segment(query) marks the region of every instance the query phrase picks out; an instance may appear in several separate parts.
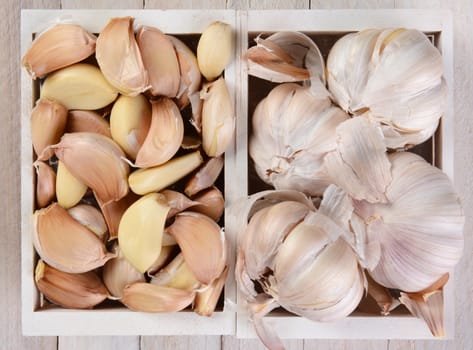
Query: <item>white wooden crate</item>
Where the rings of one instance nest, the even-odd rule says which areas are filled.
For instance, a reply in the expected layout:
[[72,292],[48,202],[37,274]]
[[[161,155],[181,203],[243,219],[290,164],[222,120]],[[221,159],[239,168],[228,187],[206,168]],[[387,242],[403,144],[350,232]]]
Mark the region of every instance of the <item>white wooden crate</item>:
[[[451,13],[447,11],[417,10],[287,10],[281,11],[272,10],[268,11],[240,11],[237,15],[237,21],[240,26],[240,42],[237,48],[237,60],[254,43],[249,40],[261,33],[271,33],[279,31],[301,31],[313,37],[335,37],[350,32],[371,28],[385,28],[396,27],[415,28],[433,36],[434,42],[442,52],[446,79],[449,88],[448,93],[449,106],[433,139],[427,144],[428,149],[421,152],[426,153],[433,163],[440,168],[453,180],[454,131],[453,124],[453,30]],[[266,316],[267,322],[272,325],[281,338],[362,339],[433,339],[432,335],[423,321],[413,317],[406,312],[394,313],[389,316],[381,316],[365,314],[356,311],[343,321],[331,323],[318,323],[283,312],[273,312]],[[237,92],[238,111],[237,128],[237,142],[238,178],[242,186],[246,186],[246,192],[250,194],[260,189],[254,184],[256,180],[248,163],[247,131],[250,119],[249,105],[254,107],[256,101],[251,91],[261,94],[260,87],[251,89],[251,84],[255,84],[254,80],[249,79],[245,63],[239,61],[239,88]],[[237,336],[241,338],[252,338],[257,337],[244,305],[244,297],[238,293],[237,298]],[[446,339],[454,336],[454,303],[453,280],[452,276],[444,291]],[[321,48],[322,54],[327,54],[327,48]]]
[[[130,311],[124,307],[102,308],[91,310],[70,310],[54,307],[43,310],[39,309],[40,296],[34,284],[34,267],[36,256],[31,239],[32,223],[31,219],[34,207],[33,167],[32,166],[33,156],[30,131],[30,115],[39,91],[39,83],[33,81],[26,71],[22,68],[21,73],[21,215],[22,305],[22,327],[24,335],[173,335],[188,334],[192,335],[207,334],[212,335],[235,334],[236,317],[234,312],[235,288],[233,273],[234,249],[229,249],[230,273],[224,290],[225,304],[222,310],[217,310],[211,318],[199,316],[191,311],[163,314],[154,314]],[[111,17],[131,16],[135,18],[135,25],[152,25],[166,33],[177,35],[199,35],[204,28],[213,21],[220,20],[231,25],[237,34],[236,11],[218,10],[21,10],[21,51],[22,57],[30,46],[34,36],[54,24],[67,22],[79,24],[91,32],[99,33]],[[225,162],[225,189],[224,194],[228,204],[236,197],[235,143],[226,151]],[[234,104],[236,87],[236,65],[234,60],[227,68],[224,73]],[[228,236],[231,248],[234,240]]]

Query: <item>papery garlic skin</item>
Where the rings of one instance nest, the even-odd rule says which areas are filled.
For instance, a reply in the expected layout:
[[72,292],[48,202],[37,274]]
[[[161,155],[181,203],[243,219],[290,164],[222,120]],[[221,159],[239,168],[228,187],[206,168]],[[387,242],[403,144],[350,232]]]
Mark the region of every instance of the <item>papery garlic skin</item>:
[[443,66],[441,54],[421,31],[409,29],[394,29],[376,30],[372,29],[346,35],[333,46],[327,61],[328,86],[335,100],[344,110],[353,114],[363,114],[368,118],[377,120],[385,124],[388,148],[404,148],[423,142],[433,134],[446,107],[447,91],[443,73]]
[[331,104],[330,99],[324,96],[320,98],[312,94],[309,87],[304,87],[291,83],[286,83],[278,86],[271,91],[268,96],[259,103],[253,115],[253,132],[249,140],[249,153],[254,162],[256,171],[260,178],[277,189],[287,189],[298,190],[310,195],[320,195],[331,182],[323,164],[324,155],[336,148],[336,138],[335,129],[339,124],[348,119],[346,113]]
[[355,201],[355,213],[365,221],[368,243],[379,245],[381,253],[378,262],[369,272],[375,281],[383,286],[409,292],[417,292],[428,287],[445,273],[450,271],[461,257],[463,249],[463,233],[464,217],[460,201],[450,180],[442,171],[427,163],[424,159],[410,152],[401,152],[388,155],[392,165],[392,181],[386,191],[387,204],[371,204],[365,201]]

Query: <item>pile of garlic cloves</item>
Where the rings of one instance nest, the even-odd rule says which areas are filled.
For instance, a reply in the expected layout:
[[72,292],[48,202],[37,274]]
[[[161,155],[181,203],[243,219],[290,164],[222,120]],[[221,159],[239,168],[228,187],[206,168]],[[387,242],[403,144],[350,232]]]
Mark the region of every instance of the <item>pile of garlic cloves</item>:
[[442,291],[450,273],[462,255],[464,218],[461,204],[451,181],[442,171],[408,149],[425,141],[433,135],[445,110],[447,92],[441,55],[423,32],[401,28],[369,30],[348,34],[339,39],[330,50],[326,66],[318,48],[309,36],[295,32],[279,32],[264,39],[259,36],[245,54],[249,74],[278,84],[258,104],[251,118],[252,132],[249,136],[249,152],[257,175],[275,189],[256,193],[231,207],[232,227],[239,235],[236,275],[238,285],[260,339],[270,349],[285,348],[275,333],[262,318],[277,306],[314,321],[333,321],[347,316],[359,306],[365,290],[378,304],[384,316],[402,303],[415,317],[423,318],[434,336],[444,336]]
[[221,296],[227,276],[227,243],[223,229],[224,200],[222,179],[225,151],[233,137],[235,119],[232,98],[222,73],[233,55],[233,34],[230,26],[222,22],[211,23],[203,32],[194,51],[178,38],[149,26],[134,27],[133,17],[112,18],[97,36],[78,25],[58,24],[40,34],[23,57],[22,63],[34,79],[40,79],[39,98],[31,114],[31,137],[35,158],[33,164],[36,171],[35,206],[32,235],[35,249],[39,256],[34,275],[37,287],[49,302],[67,308],[93,308],[108,299],[134,310],[149,312],[176,312],[191,306],[197,314],[211,316]]

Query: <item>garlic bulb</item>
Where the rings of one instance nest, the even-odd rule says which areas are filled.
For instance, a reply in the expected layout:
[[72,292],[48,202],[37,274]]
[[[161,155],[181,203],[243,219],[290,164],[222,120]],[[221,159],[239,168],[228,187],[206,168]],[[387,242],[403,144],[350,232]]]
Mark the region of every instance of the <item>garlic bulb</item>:
[[260,178],[277,189],[290,189],[302,191],[309,195],[321,195],[330,182],[330,178],[324,168],[323,161],[326,154],[336,148],[335,128],[349,117],[340,109],[332,105],[330,99],[313,95],[308,87],[304,87],[291,83],[286,83],[278,86],[271,91],[268,96],[259,103],[253,115],[253,131],[249,141],[249,153],[255,164],[256,171]]
[[454,266],[460,258],[463,250],[463,230],[464,218],[460,202],[448,177],[440,170],[429,164],[422,158],[409,152],[401,152],[388,155],[392,168],[392,180],[386,190],[387,203],[378,203],[372,204],[366,201],[354,201],[355,213],[364,220],[366,235],[368,242],[379,246],[378,262],[369,271],[374,280],[383,286],[409,292],[417,292],[428,287]]
[[447,94],[446,83],[442,76],[443,72],[442,58],[440,53],[422,32],[410,29],[387,29],[383,30],[367,30],[346,35],[339,40],[331,49],[327,62],[328,83],[329,89],[338,105],[348,112],[380,121],[383,125],[387,147],[392,148],[400,148],[421,143],[432,136],[445,109]]

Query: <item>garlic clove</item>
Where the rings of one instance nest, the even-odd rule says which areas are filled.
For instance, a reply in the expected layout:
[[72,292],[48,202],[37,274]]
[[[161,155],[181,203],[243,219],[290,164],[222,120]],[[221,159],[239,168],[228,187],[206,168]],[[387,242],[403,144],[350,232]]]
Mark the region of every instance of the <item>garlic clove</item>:
[[121,199],[117,201],[112,201],[106,204],[101,201],[95,194],[95,196],[103,215],[108,228],[109,234],[109,241],[113,240],[118,238],[118,229],[121,218],[123,214],[129,206],[135,202],[139,197],[130,191],[126,196]]
[[373,203],[380,202],[386,202],[385,191],[391,180],[391,165],[387,156],[382,130],[376,122],[371,122],[365,118],[355,117],[342,123],[336,128],[337,142],[337,149],[324,157],[324,164],[328,172],[332,178],[332,182],[344,189],[351,197],[357,200],[366,200]]
[[36,161],[32,164],[35,167],[37,179],[36,180],[36,201],[39,208],[43,208],[50,204],[54,199],[56,195],[56,174],[52,168],[46,163],[41,161]]
[[139,48],[135,38],[133,27],[134,18],[130,17],[124,17],[120,18],[112,18],[99,34],[96,44],[96,58],[100,68],[108,82],[116,88],[122,95],[131,96],[135,96],[149,88],[149,80],[148,73],[145,68]]
[[131,310],[145,312],[176,312],[182,310],[188,306],[193,302],[195,295],[194,291],[190,291],[167,287],[154,285],[149,283],[137,282],[125,287],[121,302],[131,309]]
[[220,76],[227,65],[230,61],[233,51],[233,35],[231,26],[229,24],[218,21],[216,21],[207,26],[200,37],[197,48],[197,60],[200,71],[205,78],[210,82]]
[[134,193],[142,195],[148,193],[156,191],[160,191],[179,180],[190,173],[198,167],[204,161],[199,151],[194,151],[194,152],[175,158],[161,165],[155,167],[143,169],[139,169],[133,172],[129,177],[128,181],[130,188]]
[[79,204],[72,207],[67,211],[71,217],[97,235],[100,240],[104,242],[106,238],[106,234],[108,230],[105,220],[102,214],[98,209],[91,205],[85,204]]
[[84,133],[70,133],[63,136],[59,144],[53,146],[56,155],[64,164],[72,175],[85,185],[92,189],[103,204],[118,200],[124,197],[128,192],[128,188],[127,179],[129,171],[129,165],[124,161],[125,155],[118,145],[111,139],[99,134],[82,132]]
[[163,97],[156,101],[151,102],[152,107],[151,122],[148,132],[140,148],[136,157],[135,166],[140,167],[151,167],[163,164],[172,158],[179,149],[183,139],[184,131],[184,124],[179,110],[175,104],[171,99]]
[[190,122],[199,134],[202,132],[202,118],[203,100],[202,100],[200,95],[200,91],[198,91],[188,96],[191,104],[192,114],[190,121]]
[[199,91],[201,80],[201,74],[198,65],[196,56],[190,48],[180,40],[173,36],[167,35],[167,36],[173,45],[176,52],[180,71],[180,86],[176,97],[177,101],[176,103],[181,111],[183,109],[190,103],[189,96]]
[[147,70],[151,87],[150,91],[153,96],[159,96],[175,97],[178,92],[180,81],[180,68],[176,52],[170,38],[156,28],[148,26],[142,26],[137,30],[136,37],[146,71]]
[[201,145],[202,144],[201,139],[196,137],[185,135],[184,134],[183,140],[181,144],[181,148],[185,150],[194,150],[198,149]]
[[200,203],[198,201],[194,201],[189,198],[185,195],[179,192],[171,190],[164,190],[159,192],[165,196],[171,209],[168,214],[168,219],[185,210]]
[[222,272],[226,264],[226,246],[224,233],[221,229],[213,220],[202,214],[190,212],[183,212],[176,215],[174,223],[166,230],[174,236],[181,250],[188,267],[200,282],[207,285],[213,282]]
[[224,160],[222,156],[218,157],[213,157],[208,159],[202,166],[188,181],[185,187],[184,191],[188,196],[192,196],[203,190],[208,188],[214,184],[221,172],[223,168],[224,164]]
[[93,271],[81,273],[66,273],[46,264],[41,258],[36,265],[35,274],[35,283],[41,293],[45,295],[47,299],[56,304],[66,308],[81,309],[90,309],[104,301],[109,295],[108,291],[97,274]]
[[367,291],[370,296],[375,300],[379,307],[382,315],[389,315],[390,311],[391,311],[401,303],[391,295],[388,289],[382,286],[377,283],[367,274],[368,285],[368,289]]
[[102,108],[113,102],[116,98],[118,94],[117,90],[106,81],[101,71],[96,67],[92,65],[83,63],[78,63],[73,65],[59,70],[49,75],[45,80],[41,88],[40,95],[42,99],[55,99],[69,110],[73,109],[88,110],[94,110]]
[[66,132],[70,133],[75,132],[93,132],[98,133],[111,138],[110,126],[106,119],[104,119],[101,115],[94,111],[80,110],[72,110],[68,112],[67,121]]
[[57,24],[47,30],[34,40],[32,44],[22,59],[22,64],[31,75],[33,79],[40,78],[58,69],[77,63],[90,56],[95,52],[96,37],[78,25],[68,24]]
[[103,276],[103,282],[112,296],[118,298],[122,298],[124,288],[128,285],[137,282],[145,282],[145,276],[133,267],[123,255],[117,245],[115,248],[118,256],[110,260],[104,265],[102,274]]
[[161,251],[159,256],[156,260],[148,269],[146,273],[149,277],[151,277],[164,267],[166,265],[169,263],[176,251],[176,246],[174,245],[166,245],[168,246],[163,245],[161,248]]
[[70,208],[76,205],[80,201],[87,191],[88,187],[73,175],[67,168],[62,161],[58,161],[57,173],[56,180],[56,193],[58,204],[62,207],[66,209]]
[[[162,236],[162,241],[161,243],[163,247],[169,246],[173,246],[177,245],[177,242],[173,236],[165,229]],[[169,218],[169,213],[168,216]]]
[[141,198],[131,205],[124,213],[120,221],[118,232],[118,240],[121,251],[126,258],[140,273],[144,273],[156,260],[160,256],[162,236],[167,215],[170,208],[167,204],[166,198],[162,195],[157,193],[151,193]]
[[207,155],[211,157],[217,157],[223,154],[232,140],[235,126],[235,117],[233,109],[233,103],[225,80],[221,77],[215,81],[204,85],[199,97],[203,100],[202,111],[202,142],[203,148]]
[[228,272],[228,265],[223,271],[221,275],[211,283],[212,284],[202,291],[197,291],[193,307],[194,312],[195,312],[201,316],[211,317],[215,309],[225,284],[227,278]]
[[199,193],[191,199],[198,203],[189,208],[189,210],[201,213],[211,218],[215,221],[218,222],[223,214],[225,207],[225,203],[223,195],[221,191],[214,186],[210,188]]
[[33,241],[35,249],[41,258],[49,265],[61,271],[72,273],[80,273],[92,270],[105,264],[109,259],[113,258],[116,254],[109,253],[102,242],[95,234],[72,218],[67,211],[55,202],[46,208],[36,211],[33,215]]
[[67,109],[61,104],[53,100],[47,99],[40,99],[32,110],[31,117],[31,137],[34,150],[38,157],[38,160],[48,160],[55,152],[47,147],[58,142],[63,134],[66,126],[67,116]]
[[161,269],[153,276],[152,275],[150,283],[156,285],[169,287],[184,290],[192,291],[199,287],[200,283],[193,274],[189,268],[185,261],[182,253],[179,253],[170,263]]
[[128,156],[134,160],[148,133],[151,123],[151,105],[144,95],[142,94],[132,97],[121,95],[113,105],[110,116],[110,129],[113,140],[118,143]]

